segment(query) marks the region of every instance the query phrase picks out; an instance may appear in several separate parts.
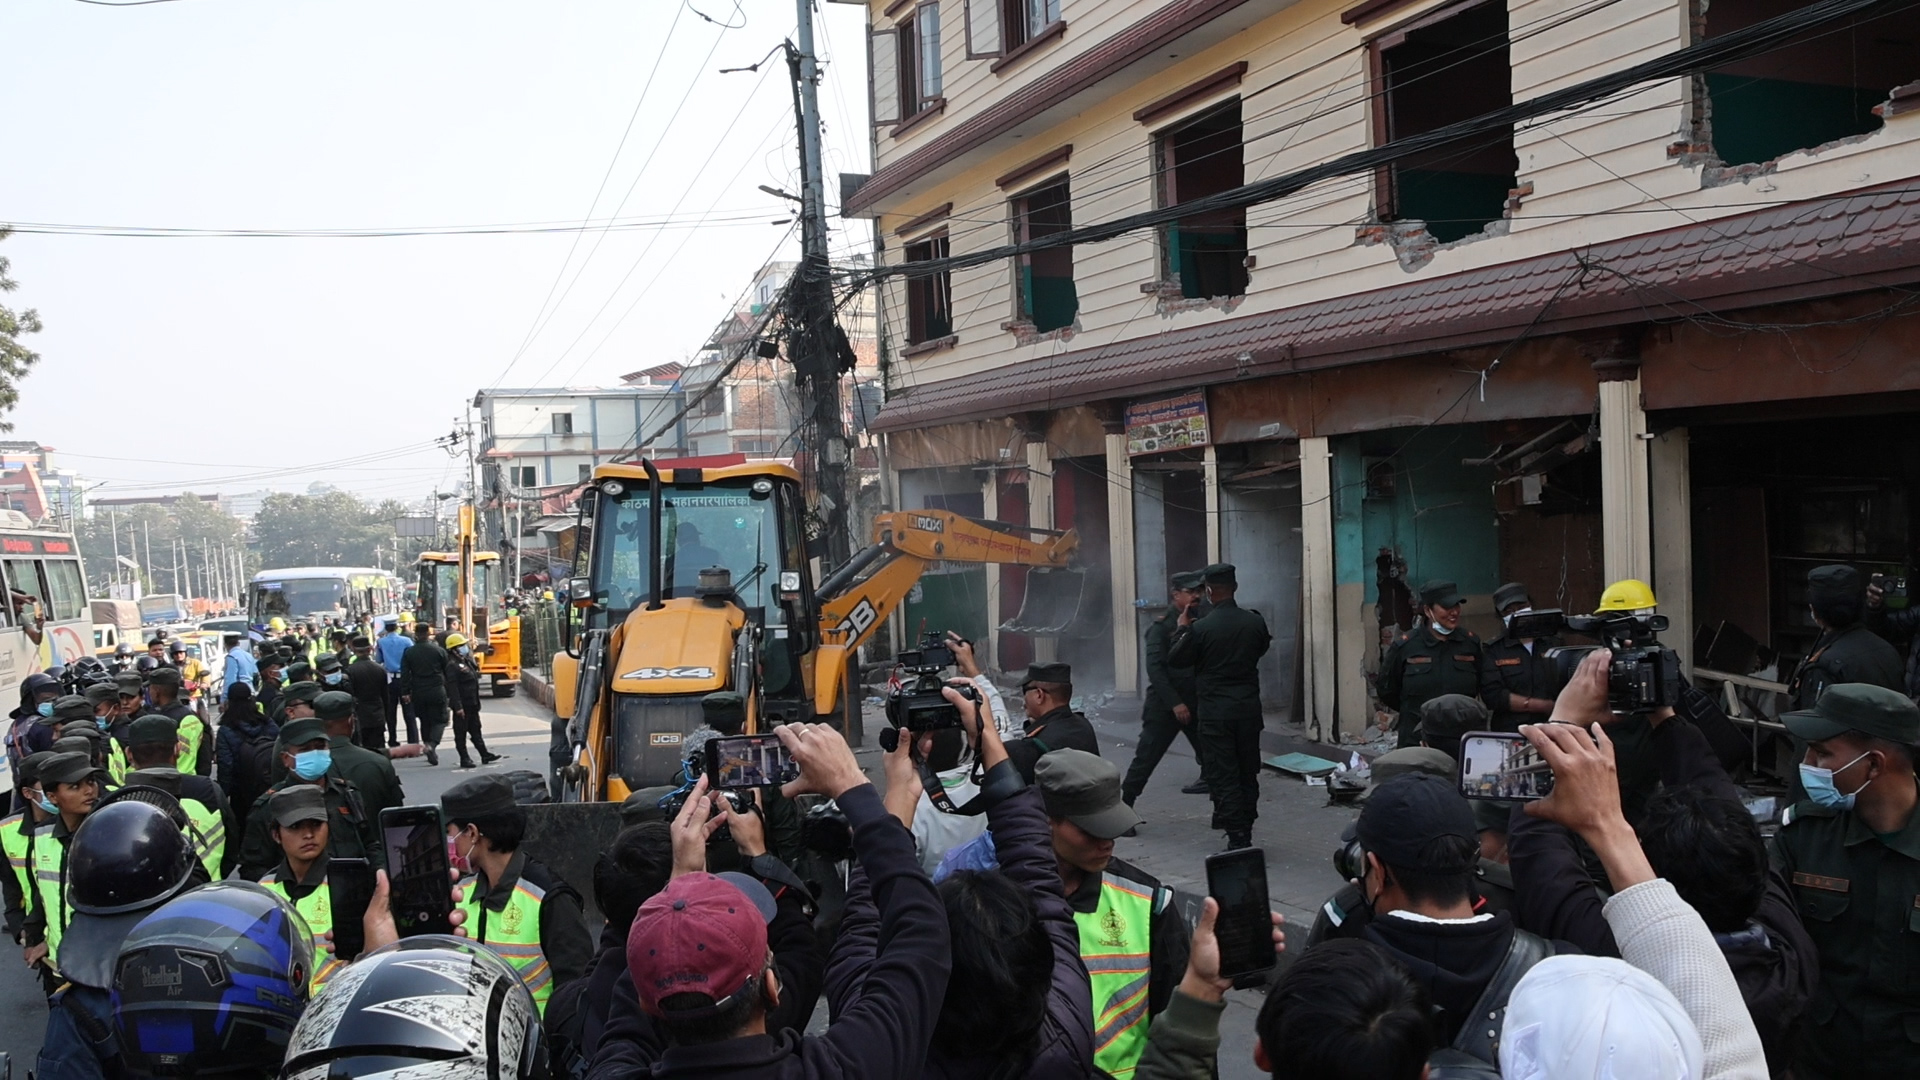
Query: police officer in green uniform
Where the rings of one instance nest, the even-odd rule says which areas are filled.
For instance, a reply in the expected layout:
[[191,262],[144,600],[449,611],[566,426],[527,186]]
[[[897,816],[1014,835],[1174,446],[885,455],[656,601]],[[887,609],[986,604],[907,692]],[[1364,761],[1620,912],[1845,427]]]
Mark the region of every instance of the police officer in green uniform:
[[1025,781],[1031,784],[1036,761],[1044,755],[1060,749],[1072,748],[1099,754],[1097,735],[1086,717],[1071,708],[1073,692],[1071,666],[1063,663],[1031,663],[1020,686],[1026,718],[1023,727],[1023,738],[1011,740],[1006,744],[1009,759]]
[[4,896],[4,931],[18,944],[22,944],[24,921],[34,902],[35,894],[32,859],[34,833],[55,815],[41,790],[40,771],[42,765],[53,756],[53,751],[39,751],[21,760],[17,776],[25,806],[23,810],[0,821],[0,846],[6,856],[9,871],[0,881],[0,896]]
[[211,880],[223,879],[233,867],[236,857],[231,839],[239,828],[223,790],[211,779],[176,769],[181,741],[178,723],[164,715],[150,714],[135,720],[129,728],[128,751],[130,769],[125,778],[127,784],[157,787],[176,797],[191,822],[189,837]]
[[1398,748],[1419,744],[1420,707],[1428,700],[1446,694],[1478,695],[1480,688],[1481,644],[1477,636],[1460,624],[1463,599],[1454,581],[1428,581],[1419,592],[1425,622],[1402,636],[1387,650],[1376,686],[1381,703],[1397,711]]
[[365,858],[379,867],[382,856],[376,820],[368,814],[360,791],[333,766],[329,739],[319,719],[307,717],[290,720],[280,731],[275,750],[288,775],[264,792],[249,810],[239,858],[240,875],[248,880],[259,880],[281,857],[271,839],[269,801],[276,792],[297,784],[314,784],[322,790],[329,810],[329,855]]
[[285,897],[305,919],[314,947],[314,968],[310,980],[310,993],[315,995],[350,957],[343,960],[329,951],[327,937],[335,922],[327,874],[330,861],[328,808],[322,791],[313,785],[296,784],[269,797],[270,833],[282,856],[278,865],[259,880],[261,884]]
[[1790,888],[1802,922],[1819,953],[1820,981],[1803,1021],[1792,1068],[1796,1080],[1920,1075],[1920,819],[1913,758],[1920,743],[1920,708],[1899,691],[1873,685],[1842,683],[1830,685],[1811,709],[1786,713],[1781,720],[1807,748],[1798,772],[1809,799],[1790,806],[1772,846],[1773,867]]
[[333,767],[360,790],[369,818],[377,822],[381,810],[404,805],[403,786],[389,758],[384,754],[358,746],[351,740],[355,722],[354,697],[344,691],[325,691],[314,700],[313,707],[328,735]]
[[[1145,633],[1145,663],[1149,683],[1143,708],[1141,736],[1122,786],[1124,801],[1131,806],[1145,787],[1151,775],[1178,734],[1184,734],[1199,762],[1200,748],[1194,725],[1197,700],[1194,673],[1190,667],[1176,667],[1168,662],[1167,653],[1171,637],[1181,615],[1200,600],[1204,574],[1190,570],[1170,576],[1170,602],[1165,615],[1151,623]],[[1204,781],[1198,780],[1182,788],[1182,793],[1201,794],[1207,791]]]
[[1202,573],[1213,608],[1196,622],[1189,609],[1178,619],[1168,662],[1195,670],[1201,765],[1214,807],[1211,827],[1227,833],[1227,850],[1252,846],[1251,830],[1257,815],[1260,733],[1263,727],[1257,663],[1271,645],[1271,634],[1259,613],[1239,607],[1233,599],[1237,590],[1236,568],[1230,564],[1211,564]]
[[464,925],[473,939],[487,945],[517,970],[542,1013],[554,989],[584,976],[594,951],[579,895],[571,886],[521,849],[527,813],[515,800],[512,784],[499,774],[471,777],[450,788],[440,801],[455,858],[466,862],[473,873],[462,882]]
[[1864,683],[1896,690],[1904,689],[1904,666],[1897,649],[1866,626],[1867,582],[1855,567],[1844,565],[1826,565],[1811,570],[1808,575],[1808,602],[1822,633],[1791,678],[1788,691],[1797,710],[1811,710],[1829,685],[1840,683]]
[[60,941],[73,915],[66,893],[68,848],[72,837],[103,794],[105,775],[86,754],[57,753],[41,765],[41,786],[45,797],[56,807],[56,814],[34,834],[32,863],[36,899],[23,924],[26,965],[40,971],[46,991],[51,994],[61,983],[57,960]]
[[1190,945],[1189,931],[1169,889],[1152,876],[1112,856],[1114,838],[1130,834],[1142,819],[1121,799],[1120,774],[1116,765],[1086,751],[1062,750],[1039,759],[1035,775],[1050,821],[1053,847],[1068,904],[1075,914],[1082,957],[1092,989],[1094,1063],[1100,1074],[1122,1080],[1132,1076],[1146,1044],[1151,1021],[1165,1009],[1185,971]]
[[[1550,714],[1562,684],[1555,664],[1546,658],[1546,651],[1559,643],[1552,639],[1519,638],[1508,632],[1483,645],[1479,695],[1492,712],[1491,729],[1516,733],[1520,724],[1537,722]],[[1514,616],[1532,611],[1533,605],[1525,586],[1517,581],[1502,585],[1493,595],[1495,609],[1509,626]]]
[[149,713],[165,716],[176,721],[181,748],[175,767],[184,773],[190,773],[205,777],[211,775],[212,759],[212,738],[206,724],[189,704],[180,700],[179,696],[184,686],[184,676],[180,669],[170,666],[154,668],[148,677],[147,688],[150,701]]

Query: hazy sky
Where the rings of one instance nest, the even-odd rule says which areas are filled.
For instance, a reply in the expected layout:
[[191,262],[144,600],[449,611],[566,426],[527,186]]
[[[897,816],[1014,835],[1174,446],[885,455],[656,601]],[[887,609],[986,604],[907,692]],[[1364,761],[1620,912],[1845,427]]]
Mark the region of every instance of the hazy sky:
[[[47,329],[27,341],[43,360],[24,384],[11,438],[40,440],[109,494],[302,488],[318,479],[373,497],[415,498],[450,480],[451,459],[428,442],[450,430],[476,391],[493,386],[590,385],[692,353],[768,256],[793,257],[784,204],[755,186],[798,187],[790,90],[782,57],[754,73],[718,74],[759,60],[795,29],[792,0],[385,0],[189,0],[115,9],[67,0],[9,0],[0,6],[0,99],[8,128],[0,182],[0,223],[250,230],[396,229],[529,223],[579,224],[607,176],[594,218],[708,225],[585,232],[569,233],[378,238],[115,238],[17,233],[0,245],[21,288],[3,302],[39,310]],[[836,173],[868,171],[862,8],[822,2],[817,18],[830,207],[837,199]],[[835,251],[866,241],[865,223],[843,236],[833,217]],[[607,169],[644,89],[645,98],[609,176]]]

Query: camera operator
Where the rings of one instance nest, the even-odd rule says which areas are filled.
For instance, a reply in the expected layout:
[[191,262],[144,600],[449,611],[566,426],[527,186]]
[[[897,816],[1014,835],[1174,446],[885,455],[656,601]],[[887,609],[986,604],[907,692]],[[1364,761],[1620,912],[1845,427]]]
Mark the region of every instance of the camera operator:
[[[604,1038],[591,1077],[837,1077],[911,1077],[922,1067],[950,969],[951,944],[945,913],[929,879],[916,863],[909,834],[886,810],[842,736],[824,724],[793,723],[774,731],[799,764],[800,776],[783,790],[790,797],[812,792],[835,800],[851,822],[856,860],[849,895],[871,891],[879,922],[873,959],[842,984],[828,1031],[815,1038],[773,1028],[770,1021],[785,993],[776,961],[770,959],[765,918],[738,886],[703,873],[684,874],[643,905],[627,941],[630,974],[640,1006],[665,1034],[667,1050],[623,1068],[604,1062],[614,1035]],[[703,782],[689,802],[690,813],[706,800]]]
[[969,680],[988,705],[992,717],[1003,741],[1015,738],[1019,733],[997,687],[983,673],[978,663],[973,644],[954,631],[948,630],[945,635],[945,644],[952,656],[954,665],[963,677]]
[[726,799],[708,791],[703,776],[669,825],[651,822],[625,828],[595,871],[595,894],[605,891],[613,902],[606,910],[610,929],[618,924],[618,934],[603,935],[601,949],[615,951],[596,960],[588,979],[610,988],[603,999],[590,988],[578,1004],[584,1013],[579,1045],[592,1079],[641,1075],[665,1051],[669,1037],[661,1021],[641,1007],[633,975],[630,933],[640,908],[664,891],[673,880],[706,872],[711,840],[724,825],[745,866],[714,876],[748,892],[747,881],[756,882],[774,909],[764,928],[780,999],[765,1012],[767,1032],[804,1031],[820,995],[825,963],[812,922],[813,902],[792,869],[769,853],[762,816],[756,812],[737,813]]
[[[922,868],[931,874],[949,851],[982,835],[989,827],[984,815],[942,812],[933,802],[923,779],[913,784],[890,784],[885,798],[890,811],[911,829]],[[979,795],[975,764],[980,763],[980,743],[962,726],[900,734],[912,742],[912,759],[926,764],[943,788],[948,806],[965,807]],[[971,644],[950,630],[944,640],[956,667],[980,697],[984,712],[1002,740],[1012,737],[1011,719],[1007,718],[999,691],[980,673]]]
[[1799,771],[1809,799],[1789,807],[1772,847],[1773,870],[1790,886],[1807,931],[1818,948],[1821,975],[1793,1063],[1795,1078],[1913,1074],[1920,1052],[1920,933],[1920,814],[1916,814],[1915,746],[1920,745],[1920,708],[1902,693],[1878,686],[1844,683],[1830,687],[1811,710],[1786,713],[1782,718],[1791,734],[1807,746]]
[[[1784,884],[1769,875],[1765,841],[1700,729],[1670,708],[1650,713],[1651,748],[1663,788],[1650,799],[1636,831],[1648,862],[1704,920],[1731,969],[1775,1075],[1787,1068],[1794,1032],[1812,994],[1817,975],[1817,956]],[[1569,830],[1546,819],[1523,813],[1512,815],[1510,846],[1517,895],[1516,922],[1533,932],[1571,942],[1593,956],[1621,955],[1603,910],[1604,894],[1592,879]],[[1605,708],[1605,678],[1575,680],[1561,695],[1556,721],[1610,723],[1618,719]]]
[[[1887,590],[1879,575],[1874,575],[1866,589],[1864,625],[1882,636],[1914,636],[1920,629],[1920,605],[1911,604],[1903,609],[1891,612],[1887,605]],[[1915,637],[1910,644],[1904,677],[1904,690],[1910,698],[1920,701],[1920,637]]]
[[[1080,956],[1080,932],[1062,887],[1040,789],[1019,785],[996,727],[975,703],[959,693],[947,691],[969,738],[977,741],[991,803],[985,811],[997,868],[954,872],[937,885],[949,921],[953,965],[939,1019],[935,1024],[923,1076],[956,1078],[1083,1077],[1094,1073],[1092,989]],[[829,979],[829,999],[836,1004],[853,976],[871,963],[878,925],[870,893],[851,896]],[[887,757],[888,800],[895,804],[897,788],[912,791],[921,783],[903,745]],[[1123,831],[1139,820],[1125,808],[1106,812]],[[1044,758],[1042,772],[1069,753],[1065,751]]]
[[[706,742],[715,737],[741,735],[744,731],[747,717],[745,696],[733,691],[720,691],[707,694],[701,700],[703,725],[687,735],[683,745],[683,758],[697,761],[696,771],[704,769]],[[784,797],[777,785],[768,785],[757,789],[768,851],[788,866],[796,865],[802,854],[800,808],[795,802]],[[721,869],[733,869],[733,848],[723,843],[714,845],[709,852],[710,862]]]
[[1034,783],[1035,764],[1043,755],[1060,749],[1075,749],[1098,755],[1100,751],[1096,734],[1086,717],[1071,708],[1073,692],[1071,666],[1064,663],[1032,663],[1020,685],[1026,716],[1022,738],[1007,743],[1007,754],[1024,781]]

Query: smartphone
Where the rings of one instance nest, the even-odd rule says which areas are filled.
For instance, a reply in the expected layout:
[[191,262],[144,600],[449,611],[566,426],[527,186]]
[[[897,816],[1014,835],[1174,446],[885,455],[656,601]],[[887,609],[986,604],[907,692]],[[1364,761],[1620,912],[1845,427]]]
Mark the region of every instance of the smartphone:
[[1276,963],[1264,852],[1258,848],[1246,848],[1210,855],[1205,860],[1209,894],[1220,906],[1214,929],[1220,955],[1220,976],[1231,979],[1270,970]]
[[1546,797],[1553,789],[1553,777],[1550,767],[1530,741],[1522,734],[1498,732],[1468,732],[1461,736],[1459,766],[1459,789],[1466,798],[1508,801],[1531,801]]
[[390,893],[389,906],[401,938],[427,934],[452,934],[451,878],[445,831],[437,805],[387,808],[379,816],[385,850]]
[[783,784],[799,777],[798,765],[774,733],[714,737],[705,743],[705,769],[710,788],[717,790],[750,788]]
[[328,861],[327,878],[336,958],[351,962],[365,950],[363,919],[376,887],[375,869],[366,859],[335,857]]

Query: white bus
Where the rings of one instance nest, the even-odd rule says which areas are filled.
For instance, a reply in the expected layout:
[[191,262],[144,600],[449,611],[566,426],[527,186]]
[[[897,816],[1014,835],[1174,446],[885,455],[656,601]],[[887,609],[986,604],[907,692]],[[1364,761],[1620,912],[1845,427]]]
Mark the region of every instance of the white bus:
[[70,533],[34,527],[33,521],[15,510],[0,511],[0,577],[4,582],[6,602],[0,605],[0,712],[10,712],[18,703],[19,684],[27,675],[95,655],[92,618],[78,546]]
[[397,579],[387,570],[363,567],[304,567],[261,571],[253,576],[249,590],[247,616],[253,631],[265,633],[275,617],[290,623],[334,617],[346,625],[366,625],[376,619],[392,615],[399,607],[401,597]]

